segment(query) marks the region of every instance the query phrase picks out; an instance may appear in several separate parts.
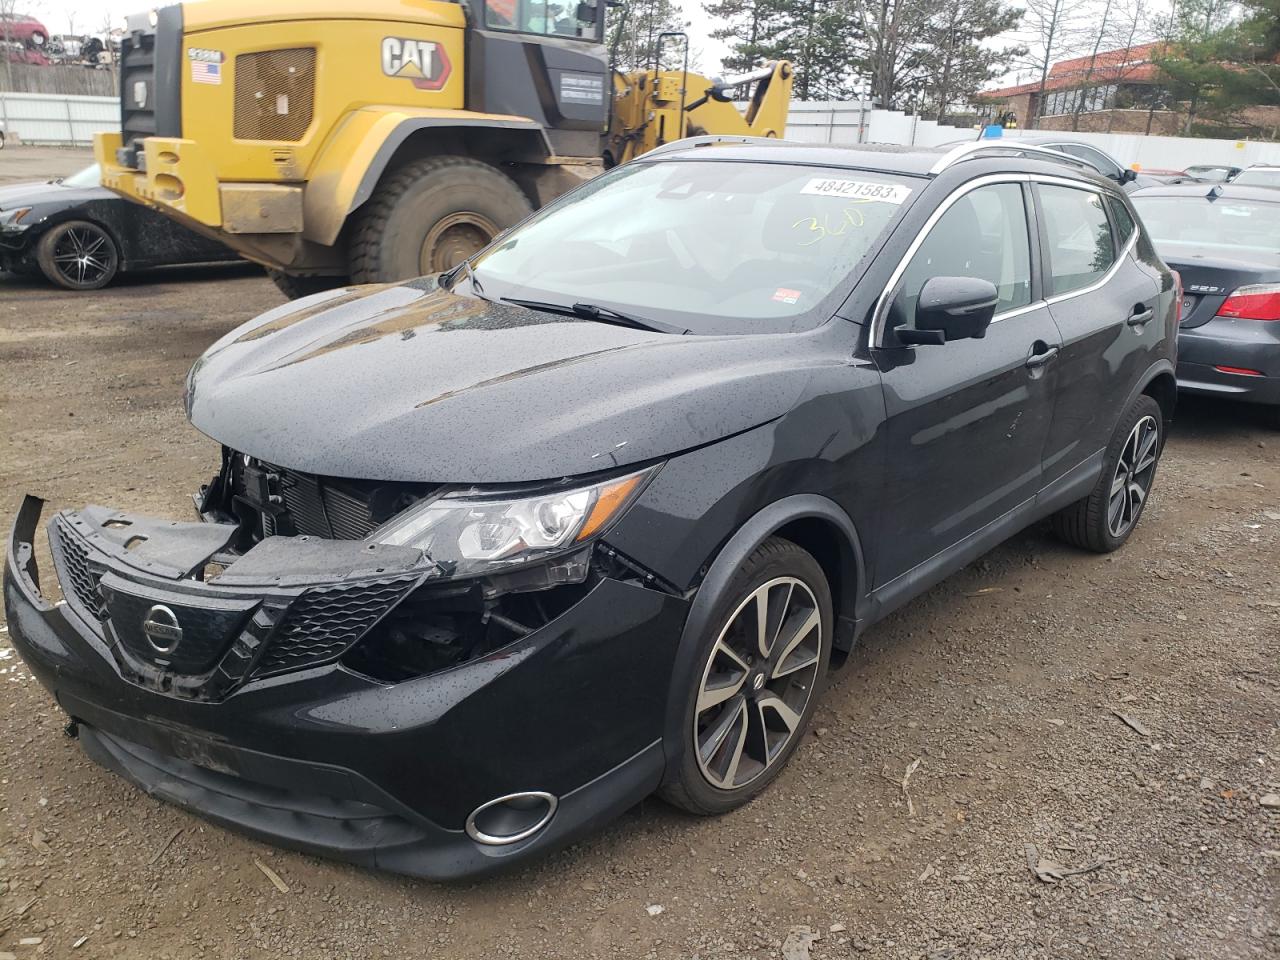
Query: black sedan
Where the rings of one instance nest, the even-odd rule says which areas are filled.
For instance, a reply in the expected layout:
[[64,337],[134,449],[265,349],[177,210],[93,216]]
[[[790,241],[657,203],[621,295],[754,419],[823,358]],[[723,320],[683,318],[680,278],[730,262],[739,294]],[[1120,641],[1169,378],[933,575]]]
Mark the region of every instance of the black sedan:
[[1189,184],[1151,188],[1135,193],[1132,199],[1164,260],[1181,274],[1184,290],[1180,325],[1177,374],[1179,390],[1268,405],[1280,427],[1280,192],[1271,189],[1230,184]]
[[223,445],[216,475],[197,497],[202,521],[176,522],[100,507],[61,511],[49,523],[53,562],[66,602],[43,592],[32,557],[42,501],[26,499],[10,540],[4,592],[12,643],[65,712],[88,755],[154,794],[253,835],[306,850],[436,878],[478,873],[559,847],[654,792],[695,815],[727,813],[763,791],[800,744],[828,674],[869,626],[1027,525],[1049,517],[1063,541],[1096,553],[1118,550],[1136,529],[1150,495],[1175,397],[1176,286],[1118,187],[1089,169],[973,143],[948,153],[706,142],[660,148],[558,199],[447,275],[321,293],[278,308],[223,336],[193,366],[184,396],[192,426]]
[[98,165],[93,165],[69,177],[50,181],[0,186],[0,268],[19,273],[42,273],[52,282],[69,290],[94,290],[108,285],[120,272],[160,266],[237,260],[237,255],[220,242],[198,235],[167,217],[117,196],[100,185]]

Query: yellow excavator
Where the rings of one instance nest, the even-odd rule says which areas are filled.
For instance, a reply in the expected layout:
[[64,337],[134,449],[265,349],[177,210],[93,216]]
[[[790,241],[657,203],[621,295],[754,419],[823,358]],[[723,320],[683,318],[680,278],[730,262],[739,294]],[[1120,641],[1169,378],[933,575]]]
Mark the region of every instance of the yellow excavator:
[[[357,5],[346,0],[195,0],[131,17],[121,51],[121,130],[97,135],[94,146],[104,186],[221,240],[249,259],[265,265],[286,294],[297,296],[343,284],[403,279],[449,269],[534,209],[604,169],[689,134],[776,137],[783,135],[791,87],[791,64],[774,61],[744,76],[713,80],[688,72],[688,39],[681,34],[663,34],[651,68],[623,74],[612,69],[604,42],[606,0],[370,0]],[[746,100],[745,116],[733,103]]]

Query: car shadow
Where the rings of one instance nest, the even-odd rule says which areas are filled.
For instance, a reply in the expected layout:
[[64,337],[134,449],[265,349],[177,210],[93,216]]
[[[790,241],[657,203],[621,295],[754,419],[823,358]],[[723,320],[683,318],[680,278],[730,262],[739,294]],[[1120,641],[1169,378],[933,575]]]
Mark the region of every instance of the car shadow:
[[1210,397],[1180,394],[1177,402],[1171,434],[1171,439],[1211,440],[1257,433],[1277,434],[1269,419],[1275,413],[1263,405]]
[[75,298],[111,295],[115,291],[129,291],[132,295],[145,294],[149,288],[156,288],[164,284],[205,282],[253,277],[266,277],[263,268],[256,264],[244,261],[235,262],[155,267],[120,274],[111,284],[99,290],[79,291],[67,290],[50,283],[41,273],[23,274],[0,271],[0,291],[6,296],[14,295],[30,298],[54,295]]

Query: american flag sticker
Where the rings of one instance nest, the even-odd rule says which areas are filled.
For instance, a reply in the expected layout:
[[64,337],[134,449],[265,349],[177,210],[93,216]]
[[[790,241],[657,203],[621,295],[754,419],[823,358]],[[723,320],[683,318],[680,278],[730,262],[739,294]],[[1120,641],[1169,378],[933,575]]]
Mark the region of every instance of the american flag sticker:
[[191,60],[191,76],[192,82],[197,83],[220,85],[222,81],[221,63],[213,62],[207,62],[203,60]]

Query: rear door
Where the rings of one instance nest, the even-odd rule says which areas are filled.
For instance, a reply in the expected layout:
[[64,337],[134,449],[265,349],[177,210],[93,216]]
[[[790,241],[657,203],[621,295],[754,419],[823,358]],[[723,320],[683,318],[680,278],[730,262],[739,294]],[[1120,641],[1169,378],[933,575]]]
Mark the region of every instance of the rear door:
[[[886,410],[886,482],[875,574],[878,588],[975,533],[1038,493],[1042,450],[1049,430],[1058,375],[1052,356],[1061,339],[1049,311],[1040,299],[1025,186],[1016,178],[984,178],[961,188],[917,242],[891,283],[890,310],[876,319],[876,361],[882,372]],[[916,302],[924,282],[934,276],[967,276],[990,280],[1000,293],[996,316],[983,339],[958,340],[939,345],[899,346],[892,329],[913,325]]]
[[1133,254],[1138,229],[1125,204],[1096,187],[1074,180],[1040,177],[1034,182],[1044,253],[1044,281],[1050,310],[1062,337],[1059,365],[1060,390],[1044,454],[1045,487],[1105,448],[1135,381],[1156,358],[1166,334],[1163,318],[1159,316],[1159,267],[1139,261]]

